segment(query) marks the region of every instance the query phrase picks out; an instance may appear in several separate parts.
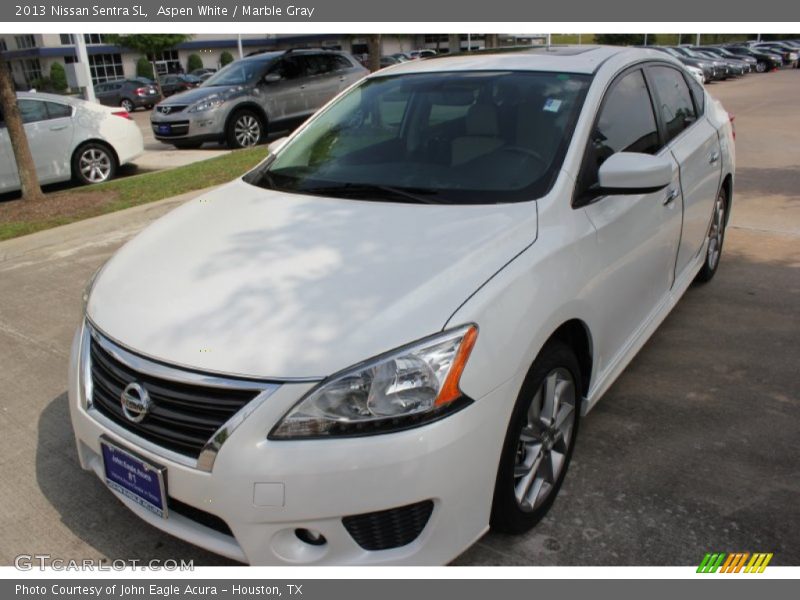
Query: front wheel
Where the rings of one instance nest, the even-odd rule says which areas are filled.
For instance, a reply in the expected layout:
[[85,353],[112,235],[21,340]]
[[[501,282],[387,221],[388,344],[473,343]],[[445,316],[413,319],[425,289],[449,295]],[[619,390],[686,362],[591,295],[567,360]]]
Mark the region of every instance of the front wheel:
[[232,148],[245,148],[255,146],[265,137],[264,126],[260,117],[252,111],[248,110],[240,110],[235,113],[230,120],[227,128],[226,135],[228,146]]
[[727,215],[727,193],[723,187],[719,193],[714,205],[711,224],[709,228],[706,257],[703,266],[696,277],[696,281],[703,283],[710,281],[714,277],[719,265],[724,240]]
[[515,406],[506,436],[498,470],[491,515],[491,527],[497,531],[514,534],[524,533],[541,520],[553,504],[567,471],[578,430],[580,403],[580,368],[574,353],[567,345],[559,341],[551,341],[544,347],[529,371]]
[[756,71],[759,73],[763,73],[767,71],[768,67],[767,63],[764,61],[758,61],[756,65]]

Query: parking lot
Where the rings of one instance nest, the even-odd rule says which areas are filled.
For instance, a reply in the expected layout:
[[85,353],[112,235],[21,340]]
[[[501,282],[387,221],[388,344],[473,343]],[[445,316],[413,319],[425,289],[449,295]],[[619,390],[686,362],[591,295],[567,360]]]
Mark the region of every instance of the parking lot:
[[[622,376],[583,423],[569,474],[552,511],[533,531],[519,538],[490,533],[455,561],[459,565],[697,565],[706,551],[774,552],[774,565],[800,564],[800,513],[795,506],[800,495],[800,388],[798,375],[800,319],[800,117],[797,107],[800,70],[786,70],[708,86],[736,117],[738,166],[733,210],[720,271],[711,284],[692,287]],[[148,223],[184,200],[176,198],[0,243],[0,428],[7,433],[0,438],[0,503],[6,508],[0,518],[0,564],[11,564],[16,553],[45,553],[59,558],[192,559],[196,565],[230,563],[146,525],[117,502],[96,477],[79,469],[69,420],[66,393],[69,344],[81,311],[81,292],[87,279],[120,245]],[[149,112],[138,111],[136,120],[149,118]]]

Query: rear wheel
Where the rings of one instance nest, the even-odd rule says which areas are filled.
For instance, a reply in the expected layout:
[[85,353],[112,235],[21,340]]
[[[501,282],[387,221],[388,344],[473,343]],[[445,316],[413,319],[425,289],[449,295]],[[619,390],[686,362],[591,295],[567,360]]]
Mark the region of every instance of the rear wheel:
[[132,112],[135,110],[135,106],[133,102],[129,99],[126,98],[121,100],[120,105],[124,110],[128,112]]
[[760,73],[764,73],[768,70],[768,66],[766,62],[764,61],[758,61],[756,65],[756,71]]
[[708,237],[706,258],[703,266],[696,277],[696,281],[703,283],[711,280],[715,274],[719,265],[724,239],[727,215],[727,193],[723,187],[719,193],[714,205],[712,220],[709,230]]
[[72,166],[73,177],[83,184],[97,184],[114,178],[117,168],[116,159],[110,148],[103,144],[95,142],[90,142],[79,147],[73,155]]
[[250,110],[239,110],[233,114],[229,121],[226,132],[226,139],[229,147],[234,148],[245,148],[257,145],[265,136],[264,125],[261,118],[254,112]]
[[515,534],[526,532],[542,519],[554,502],[567,471],[578,430],[581,393],[579,389],[580,373],[578,361],[570,348],[561,341],[551,341],[544,347],[528,373],[515,406],[506,436],[498,470],[491,517],[491,526],[498,531]]

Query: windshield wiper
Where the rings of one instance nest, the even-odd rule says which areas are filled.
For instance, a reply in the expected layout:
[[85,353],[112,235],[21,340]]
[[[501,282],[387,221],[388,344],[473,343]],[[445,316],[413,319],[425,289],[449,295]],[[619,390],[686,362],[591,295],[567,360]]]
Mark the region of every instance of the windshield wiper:
[[425,196],[432,196],[436,194],[435,190],[424,188],[399,188],[390,186],[371,184],[359,184],[345,183],[340,185],[303,188],[296,188],[293,192],[316,195],[328,195],[338,197],[371,200],[387,200],[391,198],[405,202],[410,202],[422,204],[440,204],[435,199]]

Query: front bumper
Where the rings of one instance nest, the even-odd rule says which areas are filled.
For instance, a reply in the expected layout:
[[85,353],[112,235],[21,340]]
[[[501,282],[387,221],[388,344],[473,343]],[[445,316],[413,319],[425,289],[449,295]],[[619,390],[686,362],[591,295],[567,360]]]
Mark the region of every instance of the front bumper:
[[[112,490],[123,504],[153,526],[189,542],[238,561],[262,565],[293,564],[404,564],[409,565],[446,564],[487,531],[496,471],[506,426],[516,394],[509,382],[459,412],[425,426],[393,434],[325,440],[267,441],[268,431],[314,383],[283,384],[243,421],[220,448],[210,473],[170,459],[138,444],[136,436],[120,428],[95,410],[85,408],[79,371],[83,334],[79,331],[73,344],[69,391],[69,404],[81,466],[104,480],[99,439],[102,435],[165,468],[168,497],[224,521],[232,535],[221,533],[185,511],[174,511],[164,520]],[[409,544],[386,550],[366,550],[356,542],[342,522],[343,517],[385,510],[430,500],[434,509],[421,534]],[[311,545],[297,536],[298,528],[321,533],[327,539],[325,545]]]
[[178,141],[210,141],[224,138],[224,130],[226,111],[218,109],[200,112],[189,112],[185,109],[167,114],[163,114],[155,109],[151,116],[151,126],[155,139],[167,143]]

